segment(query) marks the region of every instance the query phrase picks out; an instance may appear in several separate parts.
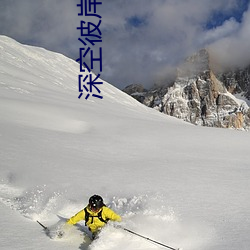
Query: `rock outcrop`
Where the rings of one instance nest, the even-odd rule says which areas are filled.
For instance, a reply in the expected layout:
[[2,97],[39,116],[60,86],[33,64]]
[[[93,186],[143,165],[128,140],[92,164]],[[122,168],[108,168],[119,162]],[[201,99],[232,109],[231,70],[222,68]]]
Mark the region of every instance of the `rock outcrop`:
[[[197,125],[228,128],[243,129],[248,129],[250,126],[250,109],[245,101],[237,98],[232,94],[241,94],[246,98],[250,97],[250,92],[249,88],[250,82],[250,67],[244,70],[240,70],[232,72],[221,73],[216,75],[211,68],[208,50],[203,49],[196,54],[188,58],[177,70],[177,76],[171,87],[167,86],[155,87],[147,91],[142,86],[134,92],[128,93],[139,101],[148,106],[156,109],[168,115],[174,116]],[[129,89],[133,89],[132,84]]]

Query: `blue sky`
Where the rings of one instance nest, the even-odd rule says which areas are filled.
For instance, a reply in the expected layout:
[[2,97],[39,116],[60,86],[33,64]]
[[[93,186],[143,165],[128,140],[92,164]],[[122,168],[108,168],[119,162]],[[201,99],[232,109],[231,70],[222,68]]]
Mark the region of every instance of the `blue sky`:
[[215,28],[218,26],[222,26],[225,21],[233,17],[237,22],[241,23],[242,21],[243,16],[244,12],[246,12],[248,8],[249,0],[239,0],[237,4],[236,8],[234,8],[228,13],[224,13],[223,10],[218,10],[214,11],[211,15],[211,17],[208,21],[206,25],[206,28],[209,29]]
[[[157,82],[167,81],[173,69],[185,58],[202,48],[210,48],[217,61],[226,64],[244,64],[249,63],[250,39],[250,19],[249,0],[144,0],[102,0],[102,5],[97,7],[98,12],[102,17],[102,22],[100,28],[102,32],[103,70],[101,75],[103,79],[120,88],[132,83],[141,83],[148,87]],[[27,0],[0,0],[0,33],[11,37],[20,42],[43,47],[66,55],[74,59],[79,58],[79,49],[81,45],[78,40],[79,34],[78,27],[81,19],[77,16],[78,10],[76,6],[80,0],[45,0],[41,1]],[[84,21],[91,21],[86,17]]]

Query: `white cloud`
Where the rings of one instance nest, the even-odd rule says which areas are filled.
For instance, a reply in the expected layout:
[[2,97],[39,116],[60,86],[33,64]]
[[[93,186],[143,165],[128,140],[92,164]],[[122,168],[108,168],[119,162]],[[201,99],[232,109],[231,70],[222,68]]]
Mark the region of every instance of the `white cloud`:
[[250,49],[250,9],[243,14],[242,22],[238,24],[238,26],[236,30],[227,36],[221,39],[216,40],[215,42],[210,45],[210,49],[216,57],[217,62],[223,64],[226,66],[245,66],[250,64],[250,57],[249,53]]
[[[101,29],[103,41],[101,45],[103,49],[103,66],[104,70],[102,75],[104,79],[121,88],[132,82],[139,82],[148,86],[158,79],[154,77],[164,78],[165,68],[171,68],[184,58],[199,49],[212,43],[214,49],[219,51],[223,50],[223,46],[228,48],[235,47],[237,43],[242,45],[242,54],[248,48],[249,34],[249,18],[247,12],[241,24],[232,18],[212,30],[205,30],[206,25],[216,12],[221,12],[229,16],[240,2],[236,0],[199,0],[104,0],[99,8],[102,19]],[[79,24],[78,10],[76,6],[79,0],[70,1],[66,0],[50,0],[38,1],[28,0],[16,1],[0,0],[0,32],[10,36],[22,42],[32,43],[69,55],[74,59],[78,58],[78,52],[80,45],[78,41],[79,33],[76,28]],[[133,20],[141,20],[143,25],[133,25]]]
[[225,21],[222,25],[215,28],[209,30],[205,30],[200,39],[200,43],[203,44],[210,44],[215,41],[217,41],[226,37],[231,36],[236,34],[240,27],[240,25],[233,17],[228,20]]

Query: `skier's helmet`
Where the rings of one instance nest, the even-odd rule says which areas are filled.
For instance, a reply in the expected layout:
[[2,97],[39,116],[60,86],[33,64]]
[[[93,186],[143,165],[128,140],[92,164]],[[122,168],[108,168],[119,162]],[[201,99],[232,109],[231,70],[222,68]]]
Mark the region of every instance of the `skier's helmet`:
[[98,210],[104,206],[103,200],[101,196],[97,195],[94,195],[90,197],[89,202],[89,206],[91,210]]

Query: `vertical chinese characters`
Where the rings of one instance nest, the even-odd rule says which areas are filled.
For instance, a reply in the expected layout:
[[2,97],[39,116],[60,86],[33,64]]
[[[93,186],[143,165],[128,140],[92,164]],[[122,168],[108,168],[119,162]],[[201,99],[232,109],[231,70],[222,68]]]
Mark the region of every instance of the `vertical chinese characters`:
[[[101,16],[97,12],[97,7],[103,3],[96,0],[80,0],[80,4],[76,5],[81,9],[77,16],[93,17],[96,22],[86,22],[83,20],[80,21],[80,26],[76,29],[80,31],[80,36],[78,39],[82,46],[79,49],[79,57],[76,61],[80,63],[80,72],[88,73],[85,75],[79,74],[78,77],[79,94],[78,98],[80,99],[82,96],[84,91],[86,91],[86,95],[85,99],[88,99],[90,95],[102,99],[103,97],[99,88],[99,86],[104,83],[98,80],[102,71],[102,47],[98,46],[102,41],[102,33],[100,29],[101,21]],[[99,68],[98,69],[99,74],[95,77],[90,73],[94,68],[94,66]],[[90,58],[90,62],[87,63],[87,58]]]

